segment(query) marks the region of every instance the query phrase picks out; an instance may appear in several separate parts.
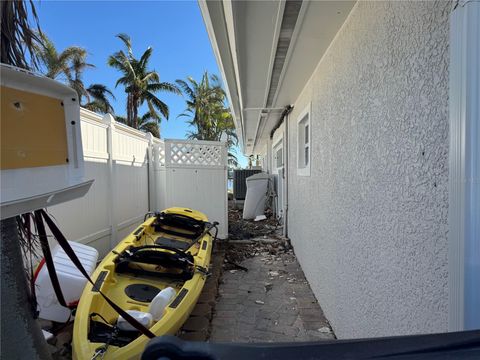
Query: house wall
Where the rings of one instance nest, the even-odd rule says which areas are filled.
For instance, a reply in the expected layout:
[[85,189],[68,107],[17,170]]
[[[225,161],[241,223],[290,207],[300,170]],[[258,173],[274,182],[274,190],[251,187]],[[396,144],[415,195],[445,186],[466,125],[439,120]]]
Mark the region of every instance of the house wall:
[[[289,119],[289,204],[288,233],[303,269],[315,294],[339,338],[353,338],[447,331],[448,308],[447,233],[448,198],[448,107],[449,17],[452,3],[441,2],[360,2],[354,8],[301,94]],[[311,121],[312,141],[311,160],[311,177],[297,176],[297,116],[311,102]]]

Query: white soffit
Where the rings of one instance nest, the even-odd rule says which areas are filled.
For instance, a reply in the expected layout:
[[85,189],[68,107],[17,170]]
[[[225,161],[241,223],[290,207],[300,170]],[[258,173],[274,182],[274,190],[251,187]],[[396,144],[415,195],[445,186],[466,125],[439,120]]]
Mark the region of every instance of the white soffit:
[[[294,102],[302,90],[355,3],[355,1],[227,1],[223,3],[212,0],[200,0],[199,4],[229,96],[234,114],[243,149],[246,154],[254,153],[253,143],[257,149],[261,149],[279,118],[282,108]],[[288,45],[288,50],[276,52],[279,36],[282,40],[280,46]],[[275,109],[261,118],[262,109],[266,107]],[[295,27],[282,30],[282,23]],[[273,92],[269,97],[270,86]],[[274,66],[276,58],[278,63]]]
[[[353,7],[356,1],[304,1],[296,25],[284,64],[273,100],[270,106],[274,108],[283,107],[294,103],[307,83],[311,76]],[[261,146],[270,135],[271,130],[279,119],[279,113],[271,113],[264,126],[257,135],[258,139],[256,147]]]
[[278,10],[284,7],[282,1],[234,1],[232,7],[235,26],[235,34],[237,50],[239,91],[243,100],[242,113],[244,124],[244,152],[251,154],[258,124],[257,123],[261,113],[261,109],[265,106],[266,88],[269,82],[273,57],[275,53],[277,32],[281,22],[282,12]]
[[198,0],[199,5],[210,40],[224,84],[229,104],[232,111],[237,132],[240,144],[243,144],[244,133],[243,126],[243,120],[242,113],[240,109],[241,103],[239,95],[235,71],[234,60],[232,54],[226,22],[223,4],[219,1],[214,1]]

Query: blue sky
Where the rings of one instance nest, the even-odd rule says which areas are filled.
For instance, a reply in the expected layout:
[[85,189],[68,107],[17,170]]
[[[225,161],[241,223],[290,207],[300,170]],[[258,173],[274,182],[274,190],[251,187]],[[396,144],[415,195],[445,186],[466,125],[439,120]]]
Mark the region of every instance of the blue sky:
[[[113,87],[120,74],[106,64],[108,56],[123,48],[123,43],[114,36],[119,33],[127,33],[131,38],[135,56],[140,56],[148,46],[154,47],[150,66],[160,74],[161,81],[173,82],[177,79],[184,79],[189,76],[199,79],[205,70],[219,75],[218,69],[198,5],[196,1],[48,1],[44,0],[36,3],[41,28],[54,43],[59,51],[69,46],[76,45],[86,48],[88,52],[88,62],[94,64],[95,68],[86,70],[84,74],[84,82],[87,86],[93,83],[101,83],[106,85],[113,91],[116,98],[114,105],[115,112],[120,115],[125,114],[125,94],[122,87]],[[160,92],[159,97],[170,106],[170,117],[168,121],[162,120],[161,135],[165,138],[184,138],[188,128],[183,119],[176,117],[185,110],[185,102],[181,96]],[[241,165],[246,166],[246,159],[237,151]]]

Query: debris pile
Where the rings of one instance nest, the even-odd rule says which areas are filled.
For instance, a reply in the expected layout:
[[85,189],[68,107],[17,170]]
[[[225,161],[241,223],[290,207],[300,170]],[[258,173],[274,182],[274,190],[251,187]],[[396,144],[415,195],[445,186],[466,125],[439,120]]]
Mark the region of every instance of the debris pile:
[[265,236],[273,237],[277,235],[277,231],[281,228],[278,221],[269,209],[265,214],[266,219],[258,221],[250,220],[244,220],[242,216],[242,210],[234,209],[229,209],[228,217],[229,225],[229,240],[242,240]]
[[43,330],[44,335],[47,341],[47,346],[51,354],[53,360],[66,360],[72,358],[72,351],[71,344],[73,329],[73,323],[72,321],[65,324],[57,323],[46,320],[39,319],[39,321],[42,328],[48,330]]
[[[276,262],[290,263],[296,261],[292,248],[288,239],[253,239],[248,241],[233,241],[229,242],[226,250],[226,254],[224,262],[224,269],[233,271],[242,270],[246,271],[246,269],[239,265],[243,260],[260,255],[262,261],[267,265],[270,265]],[[271,271],[270,278],[282,275],[277,272],[279,271]]]

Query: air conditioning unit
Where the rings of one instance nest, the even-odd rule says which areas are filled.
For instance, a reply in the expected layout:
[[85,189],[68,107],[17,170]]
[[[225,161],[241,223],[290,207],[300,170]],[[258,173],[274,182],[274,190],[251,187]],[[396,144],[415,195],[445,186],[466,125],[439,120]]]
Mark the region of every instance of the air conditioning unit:
[[244,200],[246,196],[247,187],[246,186],[246,178],[253,175],[261,172],[261,169],[247,169],[243,170],[233,170],[233,196],[235,200]]

